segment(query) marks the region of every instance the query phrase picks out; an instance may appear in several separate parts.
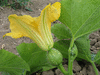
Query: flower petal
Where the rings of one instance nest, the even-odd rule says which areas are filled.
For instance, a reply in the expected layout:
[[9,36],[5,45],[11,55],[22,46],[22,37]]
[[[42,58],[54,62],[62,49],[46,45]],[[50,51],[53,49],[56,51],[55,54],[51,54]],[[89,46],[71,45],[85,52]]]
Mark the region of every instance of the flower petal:
[[58,2],[57,2],[52,5],[50,5],[50,4],[45,7],[41,12],[41,14],[39,18],[41,20],[39,26],[39,30],[42,30],[40,31],[43,38],[49,47],[52,48],[53,46],[53,42],[54,44],[53,39],[51,33],[51,22],[55,21],[56,20],[60,17],[60,5],[62,5]]
[[[31,22],[33,22],[35,18],[30,17],[32,16],[26,15],[22,16],[18,16],[14,14],[15,15],[11,15],[8,17],[11,24],[10,25],[11,33],[13,33],[15,36],[12,38],[17,38],[18,37],[17,33],[19,33],[24,36],[20,36],[19,34],[19,38],[25,36],[30,38],[31,37],[31,33],[36,33],[33,35],[37,34],[40,35],[38,30],[38,26],[34,24],[31,24]],[[14,33],[15,33],[16,34],[14,34]],[[17,36],[16,37],[16,35],[17,35]]]
[[34,24],[30,22],[32,22],[37,18],[32,18],[31,16],[27,15],[22,16],[18,16],[14,14],[15,15],[11,15],[7,18],[9,18],[10,24],[11,33],[6,33],[3,37],[7,36],[11,36],[13,38],[17,38],[24,37],[22,36],[28,37],[34,41],[36,43],[37,43],[38,46],[44,50],[47,50],[48,48],[48,47],[42,38],[40,32],[38,30],[38,26],[34,21]]
[[54,4],[50,5],[51,4],[47,5],[41,12],[41,16],[44,11],[45,11],[47,16],[47,19],[51,22],[55,21],[56,20],[60,17],[60,13],[61,3],[59,2],[55,2]]
[[7,36],[11,36],[11,37],[16,39],[24,36],[22,35],[24,34],[18,33],[6,33],[3,37]]
[[55,21],[56,20],[60,17],[60,5],[62,5],[58,2],[57,2],[52,5],[50,5],[50,4],[45,7],[41,12],[41,15],[38,17],[36,17],[34,18],[28,15],[20,16],[14,15],[16,14],[12,15],[11,15],[8,17],[11,24],[10,25],[11,33],[8,33],[3,36],[11,36],[13,38],[19,38],[25,36],[31,38],[36,44],[37,42],[37,45],[41,48],[46,51],[47,50],[53,47],[53,42],[54,44],[53,39],[51,33],[51,22]]

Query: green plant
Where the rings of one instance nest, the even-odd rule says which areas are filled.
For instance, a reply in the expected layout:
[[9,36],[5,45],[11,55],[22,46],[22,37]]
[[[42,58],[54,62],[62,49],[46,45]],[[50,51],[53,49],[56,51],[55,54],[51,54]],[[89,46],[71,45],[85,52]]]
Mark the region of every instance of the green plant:
[[[57,2],[52,5],[47,5],[41,12],[40,16],[38,17],[34,17],[34,18],[28,15],[18,16],[14,14],[15,15],[10,15],[8,18],[11,23],[10,25],[11,31],[10,33],[6,33],[3,37],[7,36],[11,36],[13,38],[19,38],[25,36],[31,38],[36,43],[22,43],[18,46],[16,48],[20,56],[20,57],[17,56],[9,52],[4,50],[5,49],[0,50],[0,71],[4,71],[2,72],[6,74],[8,73],[11,75],[21,75],[21,74],[25,75],[29,75],[33,73],[34,72],[38,71],[40,72],[48,70],[56,67],[59,68],[64,75],[73,75],[73,71],[72,70],[73,66],[73,62],[76,58],[81,59],[83,59],[89,62],[93,65],[94,70],[96,74],[97,75],[98,75],[98,71],[95,65],[95,63],[99,65],[100,65],[100,49],[97,54],[94,54],[90,52],[90,45],[89,34],[96,30],[100,29],[100,1],[98,0],[61,0],[61,4],[60,2]],[[68,71],[65,70],[62,65],[62,58],[67,58],[68,60]],[[52,22],[58,19],[61,22],[63,23],[61,24],[58,23],[51,27],[51,22]],[[60,41],[53,42],[51,31],[59,40]],[[60,4],[61,6],[61,14],[60,11]],[[18,66],[15,65],[17,64]]]
[[0,0],[0,6],[4,6],[8,5],[8,0]]
[[17,9],[21,9],[22,8],[27,10],[32,11],[31,9],[26,6],[30,3],[32,3],[31,0],[1,0],[0,2],[0,6],[8,6],[8,5],[12,7],[12,8],[16,10]]

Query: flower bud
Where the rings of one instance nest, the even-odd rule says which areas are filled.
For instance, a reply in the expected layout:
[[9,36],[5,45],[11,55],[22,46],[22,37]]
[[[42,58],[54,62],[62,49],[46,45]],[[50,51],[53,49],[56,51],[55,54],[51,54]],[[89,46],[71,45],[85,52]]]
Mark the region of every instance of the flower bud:
[[56,66],[62,63],[63,56],[62,55],[59,51],[55,49],[52,49],[48,51],[47,59],[50,64],[54,66]]

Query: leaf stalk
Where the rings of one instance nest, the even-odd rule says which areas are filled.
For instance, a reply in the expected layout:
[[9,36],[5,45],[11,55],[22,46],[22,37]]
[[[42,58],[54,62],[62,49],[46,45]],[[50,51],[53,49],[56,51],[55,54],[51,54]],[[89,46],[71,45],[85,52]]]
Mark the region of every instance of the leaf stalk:
[[75,58],[73,59],[71,59],[71,55],[69,54],[71,54],[71,50],[73,46],[74,42],[74,38],[72,38],[68,52],[68,73],[69,75],[73,75],[73,71],[72,70],[73,66],[73,62]]
[[68,75],[68,73],[64,68],[62,64],[62,62],[59,66],[58,64],[58,67],[60,70],[64,75]]

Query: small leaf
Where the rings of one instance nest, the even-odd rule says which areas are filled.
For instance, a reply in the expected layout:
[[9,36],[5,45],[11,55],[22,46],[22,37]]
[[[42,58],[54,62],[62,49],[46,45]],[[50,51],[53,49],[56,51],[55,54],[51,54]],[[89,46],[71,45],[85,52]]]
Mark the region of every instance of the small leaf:
[[96,55],[95,58],[94,62],[95,62],[100,65],[100,50],[99,50]]
[[71,34],[69,29],[63,24],[62,24],[56,23],[58,24],[53,24],[55,25],[51,27],[51,32],[59,39],[66,39],[71,38]]
[[48,64],[48,65],[41,67],[43,68],[40,72],[46,71],[57,67],[55,66],[53,66]]
[[[14,54],[3,49],[1,50],[0,51],[0,70],[1,72],[5,72],[6,74],[15,75],[19,75],[23,74],[23,70],[28,71],[30,70],[29,65],[22,59],[16,55],[14,55]],[[25,74],[24,73],[24,75],[25,75]]]
[[86,61],[91,61],[90,46],[90,41],[87,36],[86,34],[85,36],[83,36],[77,39],[75,42],[76,45],[78,50],[78,56],[76,57],[83,59],[88,60]]
[[97,61],[95,62],[100,65],[100,60],[99,60]]
[[28,11],[33,11],[31,8],[26,7],[24,8]]
[[68,51],[70,43],[70,40],[61,40],[59,41],[54,43],[54,48],[60,51],[62,54],[64,58],[68,58]]

